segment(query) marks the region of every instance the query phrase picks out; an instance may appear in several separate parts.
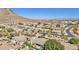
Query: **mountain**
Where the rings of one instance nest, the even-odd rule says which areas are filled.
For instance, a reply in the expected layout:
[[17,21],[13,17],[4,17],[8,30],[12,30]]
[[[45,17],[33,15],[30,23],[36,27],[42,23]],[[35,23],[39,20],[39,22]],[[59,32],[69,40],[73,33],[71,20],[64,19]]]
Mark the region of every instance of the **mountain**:
[[25,23],[29,23],[30,22],[31,24],[32,21],[30,19],[26,18],[23,17],[18,15],[11,10],[12,9],[6,8],[0,8],[0,24],[15,24],[21,22]]
[[48,21],[46,20],[41,20],[31,19],[20,16],[15,13],[9,8],[0,8],[0,24],[16,24],[20,22],[27,23],[25,24],[30,24],[39,22],[44,23],[48,23]]
[[7,8],[0,8],[0,15],[7,15],[14,14],[14,13],[11,9]]

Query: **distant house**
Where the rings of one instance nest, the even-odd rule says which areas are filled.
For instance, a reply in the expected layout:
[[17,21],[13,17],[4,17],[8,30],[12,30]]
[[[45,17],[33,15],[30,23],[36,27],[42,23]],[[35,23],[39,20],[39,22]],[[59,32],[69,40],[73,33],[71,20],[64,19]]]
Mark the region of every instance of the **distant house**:
[[32,44],[38,44],[42,46],[43,44],[44,46],[44,43],[48,40],[44,38],[35,38],[31,40]]
[[61,30],[61,28],[53,28],[52,33],[54,33],[56,35],[62,35]]
[[13,37],[12,43],[16,43],[16,42],[21,45],[25,42],[26,42],[26,40],[25,36],[21,36],[17,37]]

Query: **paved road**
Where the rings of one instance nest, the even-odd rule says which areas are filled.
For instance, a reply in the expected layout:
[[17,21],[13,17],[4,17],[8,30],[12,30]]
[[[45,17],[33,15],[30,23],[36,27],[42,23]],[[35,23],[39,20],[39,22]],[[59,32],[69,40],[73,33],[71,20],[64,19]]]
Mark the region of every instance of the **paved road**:
[[66,34],[67,32],[68,36],[72,37],[76,37],[70,32],[70,30],[72,27],[73,26],[69,26],[70,27],[66,30]]
[[77,38],[79,38],[79,35],[78,35],[73,32],[73,28],[70,29],[71,34],[72,34]]
[[72,35],[71,31],[70,33],[70,29],[72,28],[72,25],[71,25],[67,27],[66,27],[64,31],[64,34],[70,36],[70,37],[74,37],[74,35]]
[[79,38],[79,36],[73,32],[73,28],[71,24],[70,26],[68,26],[65,30],[65,32],[68,36],[73,37]]

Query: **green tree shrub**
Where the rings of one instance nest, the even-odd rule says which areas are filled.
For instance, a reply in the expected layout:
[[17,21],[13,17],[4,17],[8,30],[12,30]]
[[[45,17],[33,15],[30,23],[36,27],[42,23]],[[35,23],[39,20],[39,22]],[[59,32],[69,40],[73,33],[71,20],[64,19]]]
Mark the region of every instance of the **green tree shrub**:
[[21,25],[25,25],[23,23],[20,22],[17,24]]
[[51,40],[49,40],[45,42],[44,46],[44,50],[64,50],[64,46],[60,43],[53,39]]
[[69,41],[70,44],[78,44],[79,43],[79,39],[75,38],[71,38]]
[[11,28],[7,28],[8,33],[9,32],[13,32],[15,30]]

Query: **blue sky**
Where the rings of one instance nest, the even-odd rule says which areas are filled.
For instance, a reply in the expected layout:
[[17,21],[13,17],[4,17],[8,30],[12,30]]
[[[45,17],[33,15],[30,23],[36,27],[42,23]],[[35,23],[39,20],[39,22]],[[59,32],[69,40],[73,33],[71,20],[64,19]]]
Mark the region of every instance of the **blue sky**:
[[12,8],[13,11],[17,14],[28,18],[35,19],[46,19],[59,18],[71,18],[76,17],[74,18],[79,18],[79,8]]

